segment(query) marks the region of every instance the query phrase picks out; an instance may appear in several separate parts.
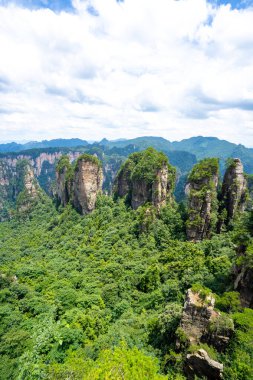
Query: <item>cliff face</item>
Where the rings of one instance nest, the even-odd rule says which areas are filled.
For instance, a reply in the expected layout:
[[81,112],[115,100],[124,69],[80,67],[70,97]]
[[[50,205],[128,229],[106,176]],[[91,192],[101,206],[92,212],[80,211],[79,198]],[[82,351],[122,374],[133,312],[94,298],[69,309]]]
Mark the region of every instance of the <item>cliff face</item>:
[[241,306],[249,308],[253,308],[253,270],[252,261],[251,257],[247,257],[247,252],[242,254],[239,260],[241,259],[241,264],[236,266],[235,269],[235,277],[236,277],[234,285],[235,290],[239,292],[240,294]]
[[[18,154],[11,154],[7,155],[0,160],[0,168],[3,166],[5,167],[8,173],[7,177],[9,181],[15,175],[17,166],[20,161],[25,160],[27,161],[33,170],[35,178],[37,179],[40,185],[48,194],[52,195],[52,184],[55,179],[55,169],[56,163],[60,158],[63,154],[60,150],[55,152],[51,153],[42,152],[38,154],[32,153]],[[69,152],[68,156],[71,162],[75,160],[80,156],[81,152]],[[0,169],[0,185],[5,181],[5,177],[3,176]]]
[[89,159],[86,157],[81,156],[78,160],[76,166],[74,175],[73,186],[73,190],[74,192],[73,197],[73,201],[74,207],[80,211],[83,214],[91,212],[95,207],[96,200],[98,192],[102,191],[103,175],[102,168],[97,161]]
[[215,300],[212,294],[202,294],[202,291],[194,291],[190,288],[187,293],[182,316],[180,326],[187,338],[189,344],[198,344],[201,342],[206,342],[216,347],[219,351],[223,351],[226,347],[233,333],[234,329],[233,321],[229,318],[224,317],[218,312],[214,310]]
[[150,203],[158,209],[166,204],[167,200],[171,200],[175,181],[175,169],[169,164],[166,156],[162,153],[158,152],[151,148],[149,148],[144,151],[131,154],[126,162],[121,168],[116,178],[114,191],[117,196],[121,197],[126,196],[126,200],[134,210],[147,203]]
[[69,202],[81,213],[84,214],[91,212],[95,207],[97,195],[102,189],[103,177],[102,167],[100,161],[94,156],[84,154],[78,158],[74,168],[71,164],[68,156],[62,156],[57,166],[56,173],[56,196],[59,203],[64,206]]
[[26,167],[25,166],[24,183],[24,189],[29,196],[29,197],[33,199],[37,197],[38,193],[38,186],[37,182],[35,178],[34,172],[32,168],[28,163]]
[[72,192],[73,180],[73,169],[71,166],[70,160],[69,156],[65,155],[63,155],[60,159],[57,165],[56,170],[56,184],[55,195],[58,203],[65,207],[70,200]]
[[0,222],[9,218],[9,213],[10,209],[14,209],[17,201],[19,201],[18,208],[22,206],[26,207],[25,205],[30,203],[34,199],[37,197],[39,190],[39,186],[35,177],[33,169],[28,160],[22,159],[15,161],[15,166],[13,162],[11,167],[6,160],[0,160]]
[[219,231],[221,228],[223,223],[228,224],[234,217],[237,212],[242,212],[245,210],[247,191],[247,181],[243,171],[243,166],[239,158],[235,158],[228,167],[225,173],[222,186],[221,197],[221,211],[226,210],[225,215],[220,222]]
[[[215,299],[212,294],[208,294],[205,290],[196,290],[188,289],[181,320],[180,327],[181,332],[179,336],[184,336],[188,346],[192,346],[199,345],[203,342],[213,345],[218,351],[223,351],[226,347],[233,333],[234,329],[233,321],[229,317],[225,317],[218,312],[214,310]],[[187,355],[184,364],[184,369],[188,379],[193,379],[198,376],[213,380],[222,378],[223,366],[222,364],[211,359],[205,350],[200,349],[195,352]]]
[[211,359],[208,354],[204,349],[199,349],[198,351],[192,354],[188,354],[185,361],[184,370],[188,380],[192,380],[196,379],[196,375],[202,379],[213,380],[219,380],[223,379],[223,364],[220,363]]
[[189,289],[187,293],[180,325],[186,335],[188,339],[190,344],[194,344],[199,343],[201,339],[207,332],[210,321],[218,315],[214,310],[215,299],[211,295],[207,296],[205,300],[201,299],[200,294]]
[[243,267],[238,275],[235,282],[235,290],[239,291],[240,295],[241,303],[243,307],[252,308],[253,308],[253,269],[249,268]]
[[217,220],[217,196],[218,174],[218,159],[205,159],[196,164],[190,173],[186,189],[186,193],[188,197],[188,218],[186,227],[187,237],[189,241],[198,241],[209,237],[213,229],[214,231]]
[[16,198],[17,203],[17,207],[18,211],[25,211],[29,210],[34,201],[39,197],[39,186],[34,174],[33,169],[27,160],[23,160],[17,163],[17,179],[16,184],[17,200]]
[[116,176],[114,187],[114,191],[119,197],[123,197],[131,194],[132,187],[132,183],[131,176],[133,168],[133,164],[129,159],[123,164],[118,173]]
[[169,179],[168,167],[167,165],[163,165],[157,172],[155,181],[153,182],[152,189],[152,204],[154,204],[154,206],[159,207],[166,205],[166,202],[167,198],[171,199],[172,193],[172,188],[170,188],[171,185]]

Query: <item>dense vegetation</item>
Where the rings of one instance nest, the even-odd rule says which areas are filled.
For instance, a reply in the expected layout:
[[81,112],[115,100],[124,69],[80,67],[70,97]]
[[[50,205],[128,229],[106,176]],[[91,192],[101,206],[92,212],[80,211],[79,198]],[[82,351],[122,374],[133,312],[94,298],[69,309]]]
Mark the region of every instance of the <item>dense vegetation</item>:
[[253,378],[253,310],[241,308],[237,293],[233,291],[233,267],[237,259],[237,251],[243,243],[246,254],[243,259],[252,268],[252,213],[246,213],[232,226],[231,231],[196,244],[185,241],[184,214],[176,204],[166,205],[157,217],[155,209],[142,207],[135,211],[127,208],[122,200],[115,201],[109,196],[99,196],[96,209],[91,215],[81,216],[69,206],[57,211],[47,196],[43,196],[30,212],[16,215],[11,221],[0,224],[0,282],[1,314],[0,379],[29,379],[125,379],[129,380],[150,379],[184,379],[182,364],[188,348],[177,350],[176,343],[180,336],[179,324],[186,290],[193,286],[203,289],[207,288],[216,294],[218,308],[234,320],[235,332],[225,353],[217,353],[213,347],[205,347],[213,357],[225,364],[224,378],[228,380],[248,380]]

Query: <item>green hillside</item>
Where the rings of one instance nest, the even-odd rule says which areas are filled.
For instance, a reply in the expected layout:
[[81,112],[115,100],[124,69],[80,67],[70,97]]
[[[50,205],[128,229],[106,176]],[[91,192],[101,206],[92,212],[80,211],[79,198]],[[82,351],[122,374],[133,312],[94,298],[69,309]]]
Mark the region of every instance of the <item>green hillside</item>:
[[252,240],[246,226],[251,220],[251,215],[245,215],[243,220],[234,225],[233,231],[196,244],[185,242],[184,222],[177,206],[165,206],[158,217],[150,217],[142,207],[135,211],[126,208],[122,200],[115,202],[109,197],[99,196],[96,209],[91,215],[81,216],[70,207],[57,211],[51,201],[45,196],[30,214],[17,215],[12,221],[0,224],[0,252],[1,314],[0,379],[62,379],[123,379],[131,380],[154,379],[185,379],[183,372],[183,361],[188,348],[177,349],[178,329],[186,290],[196,284],[207,287],[216,294],[219,301],[216,305],[234,320],[236,331],[225,353],[219,353],[213,348],[204,345],[212,357],[225,363],[224,380],[253,378],[252,333],[253,312],[249,309],[242,309],[238,303],[238,294],[233,292],[233,268],[236,258],[236,251],[244,235],[244,245],[250,245]]

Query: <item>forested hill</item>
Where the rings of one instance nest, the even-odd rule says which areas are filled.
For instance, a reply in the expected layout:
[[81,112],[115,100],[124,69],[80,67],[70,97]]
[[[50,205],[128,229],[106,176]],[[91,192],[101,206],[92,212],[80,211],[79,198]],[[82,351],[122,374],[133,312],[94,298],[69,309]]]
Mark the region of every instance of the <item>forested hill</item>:
[[9,220],[0,224],[0,380],[148,380],[248,380],[253,379],[253,215],[242,163],[238,158],[229,160],[221,189],[218,185],[219,163],[216,157],[202,160],[195,164],[188,177],[186,205],[176,203],[173,194],[177,173],[164,153],[149,148],[143,151],[131,153],[117,172],[113,195],[104,194],[101,190],[103,176],[102,163],[97,156],[84,153],[71,163],[69,155],[61,155],[56,168],[56,192],[53,200],[40,188],[28,159],[18,160],[16,176],[11,184],[15,188],[16,206],[11,212]]

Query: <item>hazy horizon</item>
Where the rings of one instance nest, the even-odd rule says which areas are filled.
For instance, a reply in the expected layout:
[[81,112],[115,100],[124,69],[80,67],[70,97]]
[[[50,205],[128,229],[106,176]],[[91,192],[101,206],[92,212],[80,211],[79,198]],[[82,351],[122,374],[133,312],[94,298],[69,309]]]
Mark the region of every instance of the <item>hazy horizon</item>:
[[[85,138],[85,137],[81,138],[73,136],[68,138],[58,137],[50,139],[44,138],[46,139],[30,140],[11,140],[3,141],[5,140],[0,140],[0,144],[8,144],[10,143],[25,144],[33,142],[39,142],[55,140],[62,139],[64,140],[79,139],[86,141],[91,144],[96,142],[100,142],[104,139],[106,139],[110,141],[117,141],[130,140],[133,138],[127,138],[109,139],[105,136],[100,139],[96,140],[90,140]],[[253,148],[253,146],[252,146],[245,144],[236,143],[235,141],[228,139],[221,139],[216,136],[211,136],[195,135],[197,136],[192,136],[189,138],[196,138],[200,137],[207,138],[217,138],[220,140],[226,141],[230,143],[239,145],[239,144],[244,146],[247,148]],[[137,136],[132,139],[139,138],[153,137],[156,138],[165,138],[161,136],[147,135],[140,135],[142,136]],[[172,143],[175,142],[179,142],[186,139],[181,138],[183,139],[176,139],[174,140],[166,139],[167,141]]]

